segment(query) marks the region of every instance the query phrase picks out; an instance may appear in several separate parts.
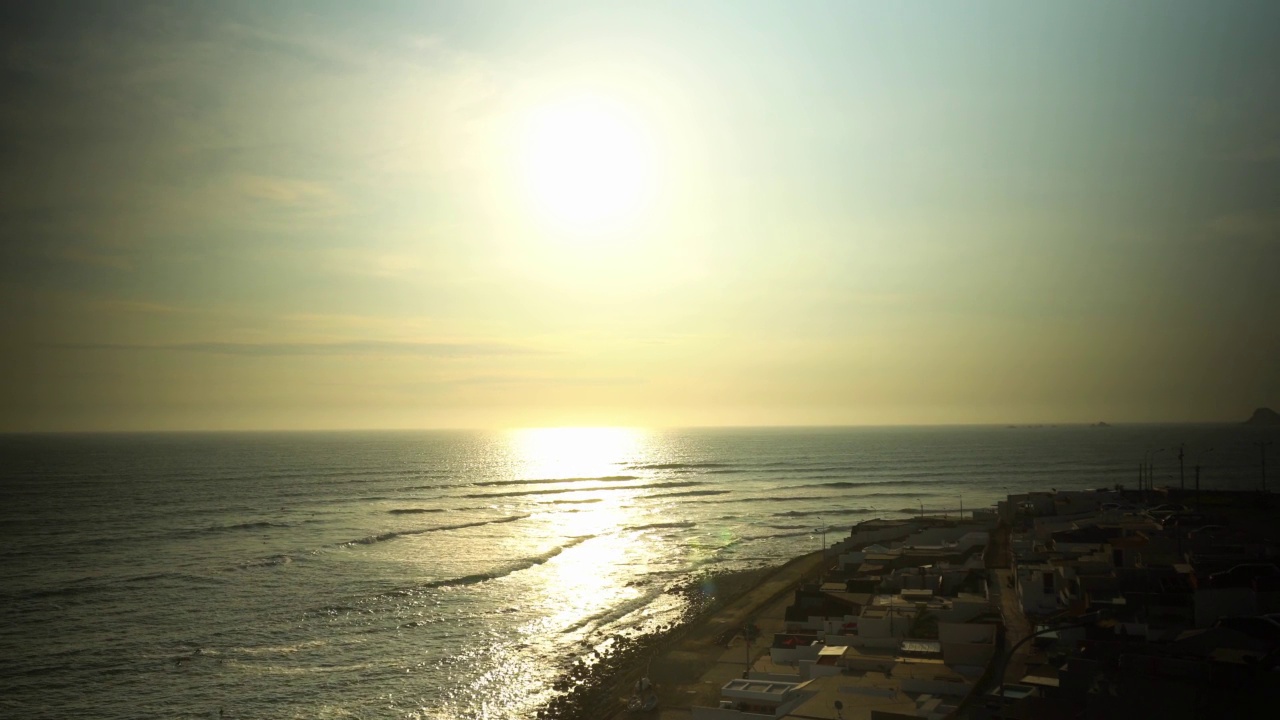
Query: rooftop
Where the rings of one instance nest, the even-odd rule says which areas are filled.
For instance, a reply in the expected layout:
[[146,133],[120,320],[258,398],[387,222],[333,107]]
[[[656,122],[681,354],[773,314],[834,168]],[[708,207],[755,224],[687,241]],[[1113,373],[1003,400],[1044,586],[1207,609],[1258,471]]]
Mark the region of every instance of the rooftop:
[[723,697],[731,699],[752,700],[775,702],[781,702],[790,694],[806,686],[808,682],[788,682],[741,679],[735,679],[729,681],[722,686],[721,693]]

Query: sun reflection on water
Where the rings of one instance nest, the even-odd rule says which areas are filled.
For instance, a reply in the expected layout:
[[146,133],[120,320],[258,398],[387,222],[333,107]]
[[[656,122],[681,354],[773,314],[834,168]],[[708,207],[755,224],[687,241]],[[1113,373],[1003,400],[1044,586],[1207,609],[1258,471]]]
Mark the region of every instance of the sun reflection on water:
[[584,427],[580,428],[536,428],[513,430],[511,439],[519,477],[527,479],[557,479],[606,477],[622,474],[642,451],[646,434],[635,428]]
[[[556,513],[555,533],[561,542],[577,540],[545,565],[533,596],[521,599],[539,611],[521,630],[531,643],[557,645],[561,658],[582,657],[619,628],[617,623],[630,613],[645,616],[653,599],[653,589],[635,582],[663,552],[660,538],[637,528],[653,521],[635,508],[633,499],[647,493],[647,473],[640,467],[651,453],[651,436],[643,431],[626,428],[556,428],[513,431],[510,439],[511,471],[516,478],[528,480],[557,480],[608,479],[609,488],[584,487],[582,491],[555,495],[556,501],[569,501],[571,509]],[[528,541],[532,544],[546,540],[545,529],[530,523]],[[547,668],[545,678],[555,677],[563,668]]]

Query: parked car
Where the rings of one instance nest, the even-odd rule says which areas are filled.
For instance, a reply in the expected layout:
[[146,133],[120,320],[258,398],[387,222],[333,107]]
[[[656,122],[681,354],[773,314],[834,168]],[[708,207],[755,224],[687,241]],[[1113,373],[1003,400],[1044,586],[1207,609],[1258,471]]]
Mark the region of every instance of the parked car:
[[1218,537],[1230,532],[1230,528],[1222,525],[1211,524],[1197,527],[1187,532],[1186,536],[1189,539],[1206,538]]
[[1179,528],[1188,529],[1203,526],[1208,523],[1208,518],[1202,514],[1196,513],[1177,513],[1167,516],[1161,520],[1163,526],[1167,528]]
[[1266,616],[1239,616],[1221,618],[1215,623],[1215,627],[1229,628],[1268,642],[1274,646],[1280,644],[1280,622]]
[[1270,588],[1280,585],[1280,568],[1273,564],[1267,563],[1248,563],[1237,565],[1227,570],[1210,574],[1208,578],[1208,586],[1212,588],[1246,587],[1255,588],[1263,587]]

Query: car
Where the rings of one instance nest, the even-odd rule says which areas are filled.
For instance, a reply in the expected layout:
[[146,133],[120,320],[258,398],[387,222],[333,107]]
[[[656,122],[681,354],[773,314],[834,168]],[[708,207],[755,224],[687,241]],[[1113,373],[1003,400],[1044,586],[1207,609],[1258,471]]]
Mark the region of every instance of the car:
[[1230,531],[1230,528],[1222,525],[1211,524],[1194,528],[1187,532],[1186,536],[1188,539],[1209,538],[1220,536]]
[[1274,619],[1266,616],[1238,616],[1221,618],[1215,623],[1215,627],[1228,628],[1268,642],[1275,646],[1280,644],[1280,623]]
[[1166,517],[1161,521],[1164,527],[1171,528],[1179,528],[1186,529],[1203,526],[1208,523],[1208,518],[1202,514],[1196,513],[1178,513]]
[[1270,588],[1280,584],[1280,568],[1273,564],[1267,563],[1247,563],[1237,565],[1227,570],[1208,575],[1208,586],[1212,588],[1220,588],[1239,587],[1256,588],[1260,586]]

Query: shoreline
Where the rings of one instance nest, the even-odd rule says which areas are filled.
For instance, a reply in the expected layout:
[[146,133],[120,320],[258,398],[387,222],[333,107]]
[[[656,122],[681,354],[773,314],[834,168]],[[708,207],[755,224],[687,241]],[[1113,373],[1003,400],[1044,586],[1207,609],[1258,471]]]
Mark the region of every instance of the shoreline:
[[[615,636],[614,651],[585,660],[579,657],[565,678],[556,684],[564,693],[540,709],[535,717],[559,720],[591,720],[628,715],[624,706],[634,682],[648,672],[659,696],[661,713],[685,711],[692,705],[703,701],[708,687],[704,677],[717,666],[745,622],[757,619],[758,614],[788,596],[803,581],[818,574],[823,553],[817,550],[775,566],[706,575],[693,580],[678,592],[702,594],[706,583],[715,585],[711,595],[703,595],[705,605],[692,608],[689,616],[665,634],[638,639]],[[718,684],[710,688],[712,697],[720,690]],[[767,649],[767,644],[760,644],[758,653]],[[733,676],[743,669],[741,660]]]

